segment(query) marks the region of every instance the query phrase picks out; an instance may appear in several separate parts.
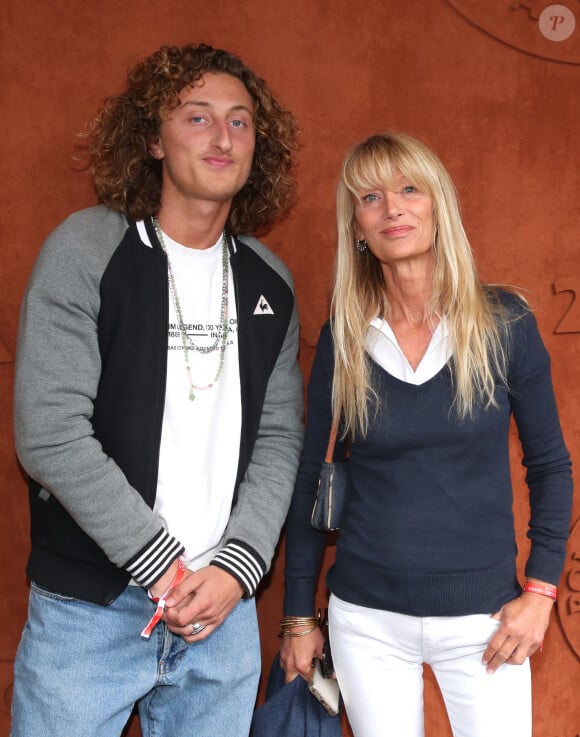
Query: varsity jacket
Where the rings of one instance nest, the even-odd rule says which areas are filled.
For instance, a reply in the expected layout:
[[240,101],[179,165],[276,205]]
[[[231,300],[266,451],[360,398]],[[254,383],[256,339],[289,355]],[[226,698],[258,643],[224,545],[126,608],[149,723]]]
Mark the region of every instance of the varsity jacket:
[[[514,418],[522,448],[531,511],[528,529],[530,549],[525,568],[525,575],[557,584],[565,559],[573,492],[570,457],[563,440],[551,381],[550,361],[533,316],[517,296],[499,289],[496,295],[508,317],[509,334],[504,337],[507,354],[507,387],[498,379],[494,392],[495,406],[476,406],[472,417],[461,420],[453,410],[454,384],[452,359],[433,377],[418,386],[398,379],[370,359],[372,384],[381,402],[370,408],[369,431],[350,444],[349,466],[351,485],[337,544],[335,561],[326,578],[331,592],[348,603],[415,616],[455,616],[493,613],[522,592],[516,573],[516,552],[509,446],[510,419]],[[303,451],[286,530],[286,614],[307,616],[314,612],[316,584],[326,536],[311,527],[310,520],[319,470],[325,454],[331,420],[331,390],[335,352],[329,323],[321,331],[308,389],[308,417]],[[344,455],[344,442],[337,442],[335,458]]]
[[[155,502],[167,365],[168,295],[167,260],[150,222],[145,222],[152,246],[142,243],[136,225],[103,205],[73,214],[49,236],[38,257],[23,300],[16,363],[15,398],[15,435],[18,458],[30,477],[31,549],[26,574],[40,586],[59,593],[105,605],[111,603],[133,578],[140,586],[151,586],[184,549],[152,511]],[[237,310],[242,419],[239,459],[231,515],[223,537],[223,546],[211,562],[236,576],[250,597],[269,567],[290,500],[302,439],[302,381],[297,359],[299,325],[291,276],[283,263],[260,242],[250,237],[228,238]],[[265,297],[274,314],[255,315],[260,298]]]

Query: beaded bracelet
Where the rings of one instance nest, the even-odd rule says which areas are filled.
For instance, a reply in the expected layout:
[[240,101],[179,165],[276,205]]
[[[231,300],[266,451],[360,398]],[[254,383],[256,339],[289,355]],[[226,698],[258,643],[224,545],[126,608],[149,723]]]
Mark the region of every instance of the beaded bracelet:
[[552,599],[552,600],[556,601],[557,597],[557,587],[551,584],[536,584],[526,581],[521,589],[525,593],[532,593],[542,595]]

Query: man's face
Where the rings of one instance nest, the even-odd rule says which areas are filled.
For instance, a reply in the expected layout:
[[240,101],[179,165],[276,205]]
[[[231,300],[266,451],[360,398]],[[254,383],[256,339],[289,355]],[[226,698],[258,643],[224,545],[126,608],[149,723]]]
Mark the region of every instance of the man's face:
[[180,94],[180,103],[161,124],[159,139],[150,148],[152,155],[163,162],[162,204],[194,201],[230,205],[233,198],[246,182],[251,169],[255,146],[254,105],[246,88],[240,80],[226,73],[209,72],[192,85],[183,89]]

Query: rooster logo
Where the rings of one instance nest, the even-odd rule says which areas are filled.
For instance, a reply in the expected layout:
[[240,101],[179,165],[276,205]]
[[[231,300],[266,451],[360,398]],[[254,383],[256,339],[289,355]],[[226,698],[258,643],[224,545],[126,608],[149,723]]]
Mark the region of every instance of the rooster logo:
[[274,313],[270,305],[264,296],[260,295],[253,314],[256,315],[273,315]]

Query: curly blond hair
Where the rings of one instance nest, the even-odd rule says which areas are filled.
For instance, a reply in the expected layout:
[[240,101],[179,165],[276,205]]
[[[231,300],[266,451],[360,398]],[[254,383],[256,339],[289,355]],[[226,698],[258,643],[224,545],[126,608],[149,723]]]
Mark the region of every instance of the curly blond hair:
[[294,116],[280,105],[265,82],[233,54],[204,44],[196,45],[189,44],[182,47],[164,46],[128,71],[126,91],[107,99],[95,118],[80,138],[79,152],[92,172],[96,194],[99,202],[123,213],[132,220],[142,219],[156,214],[160,205],[162,166],[150,153],[150,144],[158,138],[161,122],[179,103],[179,94],[184,87],[193,84],[207,72],[222,72],[239,79],[249,92],[255,107],[256,146],[251,171],[247,182],[234,198],[226,226],[231,234],[263,234],[290,209],[296,199],[296,187],[293,174],[298,130]]

